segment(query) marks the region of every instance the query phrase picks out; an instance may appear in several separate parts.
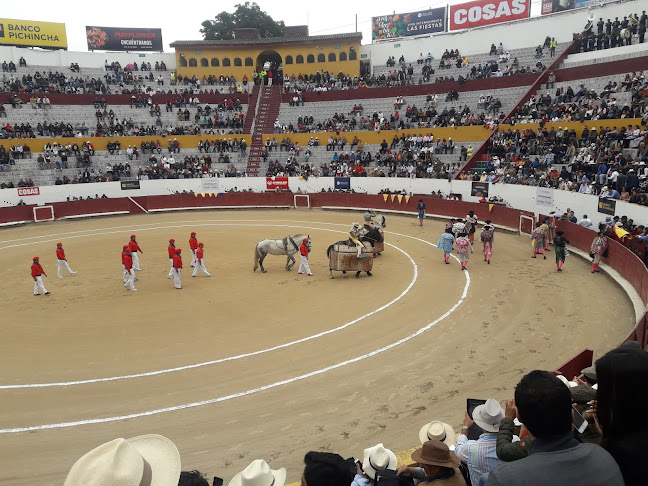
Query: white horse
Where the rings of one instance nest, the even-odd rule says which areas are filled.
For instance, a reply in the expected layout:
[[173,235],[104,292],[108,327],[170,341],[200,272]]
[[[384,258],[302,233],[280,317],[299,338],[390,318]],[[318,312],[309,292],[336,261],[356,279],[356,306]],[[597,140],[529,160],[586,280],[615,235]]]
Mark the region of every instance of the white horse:
[[307,247],[311,249],[311,239],[310,235],[300,234],[292,236],[288,236],[282,239],[265,239],[257,243],[255,248],[254,263],[254,271],[260,267],[262,272],[267,273],[262,263],[268,254],[275,255],[285,255],[287,258],[285,269],[290,271],[296,262],[293,256],[295,253],[299,252],[299,248],[303,242],[304,238],[308,239]]

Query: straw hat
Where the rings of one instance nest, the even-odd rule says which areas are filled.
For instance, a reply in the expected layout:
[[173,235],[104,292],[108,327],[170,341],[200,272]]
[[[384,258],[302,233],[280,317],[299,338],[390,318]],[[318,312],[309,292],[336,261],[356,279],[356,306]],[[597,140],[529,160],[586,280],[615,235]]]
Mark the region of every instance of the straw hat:
[[422,426],[419,432],[419,439],[422,445],[423,444],[431,440],[437,440],[442,442],[449,446],[455,443],[455,436],[454,429],[449,424],[436,420]]
[[277,470],[272,470],[265,460],[261,459],[255,460],[241,472],[235,475],[227,486],[284,486],[286,478],[286,471],[284,467]]
[[375,480],[376,471],[383,471],[387,469],[395,470],[397,466],[397,459],[395,454],[390,450],[385,448],[382,443],[364,450],[362,468],[366,475]]
[[175,445],[168,439],[160,435],[150,434],[127,439],[119,438],[104,444],[92,450],[79,459],[72,467],[63,485],[65,486],[177,486],[181,470],[180,455]]

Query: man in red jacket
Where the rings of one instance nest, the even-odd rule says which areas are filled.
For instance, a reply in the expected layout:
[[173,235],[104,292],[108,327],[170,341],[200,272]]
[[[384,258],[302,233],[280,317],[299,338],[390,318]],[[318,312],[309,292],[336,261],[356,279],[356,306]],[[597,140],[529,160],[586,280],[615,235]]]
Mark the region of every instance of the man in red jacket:
[[203,258],[204,256],[204,250],[203,252],[204,243],[200,242],[196,251],[196,264],[192,273],[192,277],[197,277],[199,270],[202,270],[207,277],[210,277],[211,275],[207,270],[205,266]]
[[308,262],[308,255],[310,251],[308,244],[308,238],[304,238],[299,250],[300,250],[301,259],[299,268],[297,273],[302,274],[304,270],[309,276],[313,275],[310,269]]
[[196,251],[198,247],[198,241],[196,237],[196,232],[192,232],[189,240],[190,250],[191,250],[192,258],[191,267],[195,267],[196,265]]
[[174,287],[177,289],[182,289],[181,280],[182,261],[181,256],[181,249],[176,249],[175,254],[173,258],[174,278]]
[[77,272],[71,270],[66,258],[65,253],[62,247],[62,243],[57,243],[57,247],[56,251],[58,262],[58,267],[57,274],[58,278],[63,278],[61,271],[64,267],[69,271],[71,275],[76,275]]
[[132,251],[127,247],[122,254],[122,261],[127,277],[124,287],[129,288],[131,292],[139,290],[134,287],[135,276],[134,272],[133,265]]
[[33,258],[33,263],[31,267],[31,274],[34,281],[34,295],[39,297],[39,288],[43,293],[44,295],[48,295],[51,293],[46,290],[43,284],[41,275],[47,276],[41,265],[39,261],[39,257],[37,256]]
[[139,259],[137,253],[138,251],[143,253],[140,247],[136,241],[136,235],[132,234],[130,238],[129,244],[133,266],[134,271],[142,271],[139,263]]
[[171,238],[173,239],[169,239],[168,251],[169,261],[171,265],[170,272],[169,270],[168,278],[171,279],[173,278],[174,270],[173,260],[175,255],[175,239]]
[[126,284],[128,280],[129,276],[126,271],[124,262],[126,254],[126,251],[130,250],[129,249],[129,245],[124,245],[122,251],[121,255],[122,261],[123,276],[123,280],[124,284]]

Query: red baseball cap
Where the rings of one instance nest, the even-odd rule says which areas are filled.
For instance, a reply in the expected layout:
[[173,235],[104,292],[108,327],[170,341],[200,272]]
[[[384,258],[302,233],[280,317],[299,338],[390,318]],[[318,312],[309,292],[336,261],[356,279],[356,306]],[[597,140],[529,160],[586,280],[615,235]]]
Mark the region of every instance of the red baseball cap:
[[304,242],[308,242],[308,238],[304,238],[303,241]]
[[169,238],[169,242],[175,242],[175,239],[171,238],[170,240]]
[[128,245],[124,245],[123,248],[124,250],[129,249],[129,246]]
[[33,261],[39,260],[39,257],[37,256],[36,255],[33,259]]
[[192,237],[194,235],[196,235],[196,232],[191,232]]
[[133,234],[129,237],[132,238],[136,238],[136,236],[137,235]]
[[204,243],[200,242],[197,244],[200,246],[204,246]]
[[176,255],[177,254],[181,252],[182,250],[178,248],[178,249],[175,250]]
[[58,246],[62,246],[62,243],[58,242],[60,243],[55,244]]

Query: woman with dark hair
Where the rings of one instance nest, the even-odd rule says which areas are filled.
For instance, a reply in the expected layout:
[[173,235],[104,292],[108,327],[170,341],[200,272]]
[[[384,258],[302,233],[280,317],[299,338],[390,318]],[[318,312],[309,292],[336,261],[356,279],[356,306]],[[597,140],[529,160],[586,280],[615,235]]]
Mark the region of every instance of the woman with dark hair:
[[648,461],[648,422],[644,419],[642,411],[648,402],[648,353],[641,349],[628,346],[623,346],[609,352],[595,362],[598,386],[595,416],[602,434],[601,445],[614,457],[620,468],[627,486],[646,485],[646,473],[645,466]]

